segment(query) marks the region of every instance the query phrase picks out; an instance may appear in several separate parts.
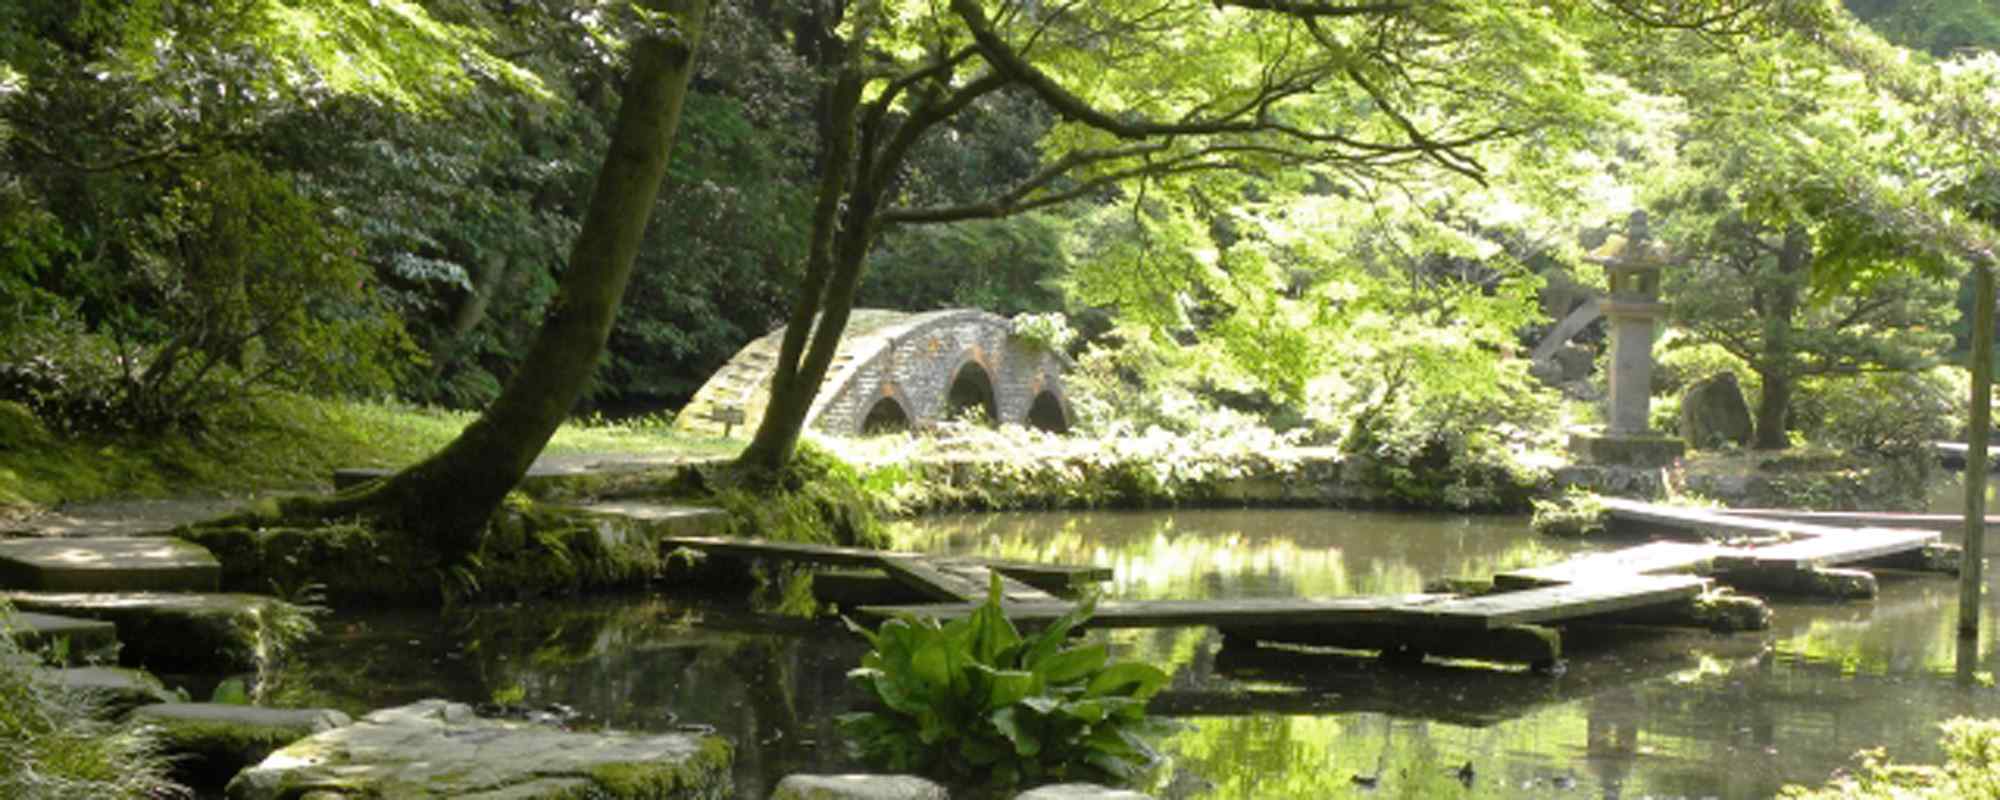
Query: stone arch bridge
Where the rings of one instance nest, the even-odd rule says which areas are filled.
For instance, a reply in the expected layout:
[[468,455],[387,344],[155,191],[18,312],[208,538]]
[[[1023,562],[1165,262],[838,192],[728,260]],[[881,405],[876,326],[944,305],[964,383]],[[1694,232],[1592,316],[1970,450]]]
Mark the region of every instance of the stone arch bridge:
[[[981,412],[988,421],[1066,433],[1073,416],[1061,377],[1068,359],[1013,336],[1007,318],[973,308],[916,313],[856,308],[806,419],[807,428],[847,436],[924,428],[940,420]],[[679,416],[676,427],[687,432],[714,435],[742,435],[758,426],[768,402],[770,384],[784,332],[782,327],[746,346],[703,385]]]

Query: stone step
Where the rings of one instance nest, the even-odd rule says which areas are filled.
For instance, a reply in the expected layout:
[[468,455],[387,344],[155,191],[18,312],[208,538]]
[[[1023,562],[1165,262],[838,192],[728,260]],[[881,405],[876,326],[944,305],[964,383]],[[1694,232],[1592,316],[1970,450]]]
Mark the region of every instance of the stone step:
[[45,613],[19,611],[10,616],[0,617],[0,631],[28,650],[45,650],[64,641],[66,663],[75,664],[117,661],[120,645],[115,624],[99,620]]
[[173,591],[214,592],[219,586],[221,568],[214,555],[199,545],[173,537],[95,537],[87,538],[31,538],[0,541],[0,589],[61,592]]
[[728,520],[727,512],[713,507],[673,505],[630,500],[592,502],[572,507],[614,523],[627,523],[599,531],[602,535],[622,537],[628,535],[642,536],[654,542],[670,537],[717,535]]
[[118,660],[126,666],[139,666],[165,673],[232,673],[256,670],[259,651],[277,644],[267,639],[283,615],[304,613],[273,597],[245,594],[141,592],[135,593],[38,593],[8,592],[0,597],[23,611],[100,621],[116,626],[116,639],[123,644]]
[[109,719],[115,719],[138,707],[176,702],[182,698],[166,688],[158,678],[142,670],[94,666],[37,670],[40,677],[51,685],[92,695],[100,703],[97,707]]

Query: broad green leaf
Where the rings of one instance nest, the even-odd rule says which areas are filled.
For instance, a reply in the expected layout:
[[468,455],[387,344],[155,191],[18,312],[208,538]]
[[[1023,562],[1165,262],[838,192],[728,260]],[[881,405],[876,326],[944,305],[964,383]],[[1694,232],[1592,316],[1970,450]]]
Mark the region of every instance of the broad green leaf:
[[1042,742],[1031,733],[1027,732],[1018,716],[1017,709],[1013,707],[998,709],[989,716],[995,727],[1013,744],[1016,754],[1026,757],[1031,757],[1041,753]]
[[1035,673],[1016,670],[996,670],[979,664],[977,671],[984,676],[988,685],[988,692],[983,707],[990,710],[1010,707],[1024,698],[1036,693],[1042,683]]
[[1094,643],[1089,645],[1063,650],[1026,665],[1050,684],[1066,684],[1083,680],[1103,667],[1108,659],[1108,650],[1103,643]]
[[1098,674],[1090,681],[1085,693],[1085,697],[1100,697],[1113,694],[1142,699],[1149,698],[1168,683],[1170,677],[1158,668],[1142,662],[1125,662],[1110,666]]

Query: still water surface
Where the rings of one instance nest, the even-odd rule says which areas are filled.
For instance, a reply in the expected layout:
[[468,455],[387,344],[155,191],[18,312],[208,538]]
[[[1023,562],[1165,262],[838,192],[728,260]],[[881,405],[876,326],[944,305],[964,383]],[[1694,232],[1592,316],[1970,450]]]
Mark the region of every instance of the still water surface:
[[[1953,627],[1955,582],[1945,577],[1884,578],[1880,599],[1848,604],[1779,603],[1774,629],[1747,635],[1632,628],[1566,639],[1570,669],[1559,677],[1441,665],[1391,669],[1362,658],[1225,648],[1206,628],[1101,632],[1124,656],[1151,659],[1175,674],[1164,700],[1199,715],[1161,745],[1167,759],[1147,789],[1159,798],[1513,797],[1770,797],[1787,783],[1818,783],[1860,749],[1884,745],[1897,760],[1937,761],[1936,724],[1957,715],[2000,716],[1991,615],[1972,658],[1960,667]],[[787,771],[851,771],[831,718],[860,702],[843,677],[865,648],[836,624],[773,620],[733,606],[657,596],[336,616],[290,691],[355,711],[432,696],[572,706],[595,722],[632,731],[711,726],[738,743],[738,796],[761,799]],[[1114,567],[1109,595],[1124,599],[1410,593],[1435,577],[1470,576],[1555,560],[1586,545],[1537,538],[1522,519],[1313,510],[988,515],[920,520],[903,531],[914,547]]]

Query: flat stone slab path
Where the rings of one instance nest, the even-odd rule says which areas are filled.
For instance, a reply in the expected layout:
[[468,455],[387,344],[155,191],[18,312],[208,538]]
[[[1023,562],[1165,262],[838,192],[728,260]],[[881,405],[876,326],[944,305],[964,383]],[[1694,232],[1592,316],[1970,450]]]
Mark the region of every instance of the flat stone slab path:
[[[1435,629],[1440,628],[1477,632],[1516,625],[1546,623],[1669,603],[1696,597],[1709,585],[1707,579],[1691,576],[1654,576],[1620,575],[1607,580],[1485,595],[1425,594],[1315,598],[1255,598],[1214,600],[1107,601],[1099,604],[1086,625],[1093,627],[1153,627],[1196,626],[1272,628],[1377,625]],[[855,609],[861,616],[879,620],[905,613],[938,619],[958,619],[969,615],[976,606],[962,603],[909,606],[865,606]],[[1006,603],[1007,614],[1016,622],[1049,622],[1074,609],[1073,602]]]
[[931,599],[973,601],[985,599],[989,573],[1003,576],[1003,592],[1009,597],[1029,601],[1055,600],[1045,589],[1108,580],[1113,576],[1109,568],[931,556],[925,554],[765,540],[704,536],[666,536],[658,540],[664,549],[685,548],[721,558],[762,559],[830,567],[853,567],[879,569]]
[[177,702],[179,698],[172,692],[168,691],[159,679],[142,670],[111,667],[90,666],[37,670],[52,684],[71,690],[89,693],[99,701],[106,712],[115,717],[138,707]]
[[279,608],[281,601],[267,596],[250,594],[141,592],[123,593],[43,593],[5,592],[0,596],[20,610],[102,621],[116,627],[116,637],[123,645],[120,662],[165,671],[256,670],[259,629]]
[[94,537],[90,538],[40,538],[0,540],[0,588],[60,592],[141,591],[214,592],[220,584],[221,564],[205,547],[172,537]]

